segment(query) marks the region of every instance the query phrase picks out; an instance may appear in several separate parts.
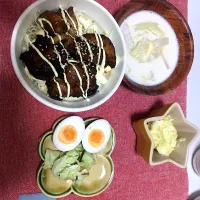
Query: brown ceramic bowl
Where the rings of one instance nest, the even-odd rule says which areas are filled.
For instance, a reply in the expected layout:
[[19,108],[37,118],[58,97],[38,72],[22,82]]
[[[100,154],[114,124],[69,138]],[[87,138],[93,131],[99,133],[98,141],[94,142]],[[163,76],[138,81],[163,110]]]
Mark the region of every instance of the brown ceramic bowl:
[[115,17],[115,18],[120,26],[125,19],[134,13],[143,10],[153,11],[153,12],[157,13],[165,18],[173,28],[179,43],[179,56],[177,65],[175,70],[171,76],[167,80],[160,84],[155,86],[147,86],[141,85],[129,80],[125,75],[124,80],[127,85],[137,92],[149,95],[158,95],[166,93],[171,91],[176,88],[185,80],[187,76],[190,71],[193,61],[194,53],[194,45],[192,33],[189,26],[187,22],[183,16],[178,9],[171,4],[165,0],[132,0],[119,10]]
[[[137,135],[137,142],[136,149],[139,154],[152,166],[162,164],[167,162],[171,162],[179,167],[184,168],[187,166],[188,154],[189,148],[194,139],[199,135],[199,129],[192,124],[188,121],[187,121],[179,104],[177,102],[172,104],[166,105],[162,107],[151,112],[147,118],[136,121],[133,122],[133,127]],[[167,114],[171,116],[173,120],[173,124],[177,131],[178,137],[177,146],[172,153],[168,156],[164,156],[159,154],[154,148],[154,142],[148,127],[148,123],[155,121],[161,120],[167,116]],[[184,138],[184,141],[181,141],[180,138]]]

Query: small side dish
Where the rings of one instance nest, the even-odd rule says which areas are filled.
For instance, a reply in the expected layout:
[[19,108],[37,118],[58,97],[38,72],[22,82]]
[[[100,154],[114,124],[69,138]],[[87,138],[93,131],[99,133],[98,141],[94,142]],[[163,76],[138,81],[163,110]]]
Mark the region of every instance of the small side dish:
[[177,102],[172,104],[166,105],[152,111],[147,118],[142,119],[133,122],[133,127],[137,135],[137,143],[136,149],[139,154],[152,166],[162,164],[168,162],[172,163],[179,167],[183,168],[187,167],[188,155],[189,148],[192,143],[199,133],[199,129],[192,124],[188,121],[187,121],[181,108]]
[[44,135],[40,142],[39,149],[40,155],[44,162],[38,172],[37,181],[38,181],[38,185],[44,194],[51,197],[64,197],[72,192],[80,196],[94,196],[102,192],[107,188],[111,181],[113,176],[113,164],[110,156],[114,147],[115,139],[113,130],[108,121],[101,119],[94,119],[83,121],[83,119],[77,116],[72,116],[57,122],[52,131]]
[[76,11],[72,6],[67,9],[61,7],[56,11],[50,11],[48,10],[40,14],[36,13],[38,15],[35,19],[35,22],[29,27],[25,36],[20,59],[25,63],[25,70],[28,76],[36,87],[37,87],[44,93],[56,100],[74,100],[78,98],[82,98],[86,99],[93,95],[105,85],[111,75],[111,71],[116,65],[116,60],[115,47],[102,28],[92,19],[85,13],[80,11]]

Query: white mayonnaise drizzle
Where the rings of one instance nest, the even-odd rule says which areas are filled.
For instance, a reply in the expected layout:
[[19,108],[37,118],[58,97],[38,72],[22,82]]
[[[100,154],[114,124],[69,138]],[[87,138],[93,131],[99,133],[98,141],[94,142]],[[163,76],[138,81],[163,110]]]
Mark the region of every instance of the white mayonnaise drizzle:
[[[48,38],[51,38],[53,45],[54,43],[54,41],[52,37],[50,35],[49,37],[48,30],[47,32],[44,28],[43,21],[47,22],[51,28],[55,35],[57,35],[59,39],[60,43],[60,44],[63,48],[67,56],[67,60],[68,58],[68,53],[63,44],[61,41],[62,41],[62,39],[60,35],[56,33],[50,21],[49,21],[44,18],[39,18],[38,20],[41,26],[44,30],[46,33]],[[55,46],[54,45],[54,50],[59,60],[60,65],[63,69],[64,70],[65,70],[66,63],[65,65],[62,64],[61,57]],[[65,71],[63,73],[65,83],[66,83],[68,89],[68,93],[67,97],[71,96],[70,95],[70,85],[68,81],[67,80],[66,76]],[[59,85],[58,92],[60,87],[59,83],[57,81],[56,85],[57,83],[57,87]],[[59,97],[62,98],[62,96]],[[59,93],[60,95],[60,92]]]
[[[85,95],[84,95],[87,99],[87,94],[90,84],[90,79],[87,68],[84,62],[83,61],[83,60],[80,49],[75,38],[71,35],[69,33],[65,33],[68,35],[74,40],[76,47],[78,53],[80,58],[81,63],[83,66],[87,79],[87,87],[85,91]],[[69,30],[70,26],[70,25],[67,20],[66,15],[66,13],[69,19],[70,19],[74,27],[78,34],[78,28],[77,28],[75,23],[73,19],[70,16],[68,12],[61,7],[60,6],[62,17]],[[86,44],[88,48],[88,50],[90,54],[90,58],[91,60],[90,59],[91,63],[93,60],[93,55],[91,47],[87,40],[87,39],[82,36],[81,37],[81,38]],[[54,31],[52,26],[51,26],[53,31],[56,35],[55,31]],[[61,38],[60,41],[61,43]],[[69,60],[68,61],[69,63]]]
[[[95,33],[96,41],[97,41],[97,45],[99,49],[98,59],[97,66],[97,73],[99,70],[102,74],[104,72],[104,68],[106,63],[106,54],[105,52],[102,38],[100,34]],[[103,52],[103,56],[101,64],[100,63],[101,53],[101,49]]]
[[70,97],[70,92],[71,90],[69,82],[67,80],[66,74],[64,72],[64,79],[65,83],[67,83],[68,90],[67,97],[67,98]]
[[40,51],[30,40],[28,36],[29,35],[26,35],[29,42],[31,46],[38,54],[51,68],[56,78],[57,76],[58,78],[58,74],[55,68],[51,63],[52,62],[48,62],[50,61],[46,59],[44,55],[43,57],[43,55]]
[[62,19],[63,17],[65,24],[67,25],[68,31],[70,29],[70,25],[67,20],[65,13],[65,11],[62,7],[58,7],[61,9]]
[[104,68],[106,63],[106,54],[104,48],[103,42],[102,38],[100,34],[97,34],[100,40],[100,44],[101,48],[103,51],[103,57],[102,62],[100,66],[100,72],[104,73],[102,72],[104,72]]
[[93,62],[93,56],[94,58],[91,47],[86,38],[82,36],[81,35],[81,39],[86,43],[88,50],[90,54],[90,62]]
[[[59,60],[60,66],[63,68],[61,69],[65,70],[66,64],[64,66],[62,63],[61,57],[55,46],[54,45],[54,50]],[[70,95],[70,85],[68,81],[67,82],[67,78],[65,72],[66,71],[63,72],[64,78],[64,80],[67,85],[68,91],[67,97],[71,96]]]
[[[90,79],[87,68],[84,62],[83,61],[83,60],[80,49],[75,38],[68,33],[65,34],[69,35],[74,41],[76,46],[76,49],[79,55],[81,63],[83,66],[87,79],[87,87],[85,92],[84,97],[87,98],[87,92],[89,88],[90,84]],[[81,90],[81,85],[80,88]],[[81,81],[82,83],[82,80]]]
[[[75,29],[78,30],[75,23],[71,17],[70,16],[68,12],[61,7],[60,7],[62,14],[62,16],[66,25],[68,26],[69,24],[68,22],[65,14],[67,14],[67,15],[72,22]],[[81,63],[82,61],[82,56],[80,52],[80,49],[74,37],[67,32],[66,34],[70,36],[74,41],[79,54],[80,60],[81,58]],[[89,45],[88,49],[90,49],[89,51],[91,52],[91,48],[90,46],[86,39],[84,38],[86,40],[84,40],[86,43],[88,47]],[[91,57],[93,61],[93,53],[91,56]],[[81,38],[83,38],[82,36]]]
[[100,60],[101,54],[101,50],[99,38],[96,32],[95,34],[96,39],[97,43],[97,47],[99,48],[98,56],[97,67],[98,67]]
[[64,69],[66,65],[67,64],[63,65],[62,62],[61,57],[55,46],[54,47],[54,51],[56,54],[60,64],[60,66]]
[[38,22],[39,20],[40,25],[45,32],[48,38],[50,38],[53,44],[54,44],[54,41],[52,37],[50,36],[49,35],[48,31],[46,31],[45,27],[44,29],[43,21],[44,21],[49,24],[49,25],[52,29],[54,31],[52,24],[47,20],[44,18],[38,18]]
[[71,21],[74,27],[78,34],[78,27],[76,27],[76,25],[74,21],[69,14],[67,10],[64,10],[64,11],[67,15]]
[[104,50],[103,51],[103,57],[99,70],[101,73],[104,73],[104,69],[106,62],[106,54]]
[[[28,35],[27,38],[28,39],[30,44],[32,47],[44,61],[49,64],[49,65],[52,69],[52,70],[54,73],[55,77],[58,77],[58,74],[56,70],[49,60],[45,58],[38,48],[29,40]],[[57,88],[59,92],[59,98],[63,99],[62,98],[62,93],[59,83],[54,79],[56,78],[53,79],[57,86]]]
[[[106,55],[103,44],[103,41],[100,34],[95,33],[96,41],[97,41],[97,45],[99,49],[98,60],[96,67],[97,73],[95,77],[96,77],[97,82],[96,82],[99,87],[103,84],[104,84],[108,81],[107,80],[104,76],[103,73],[104,75],[104,69],[106,62]],[[101,64],[100,63],[101,54],[101,50],[103,51],[103,55]]]
[[86,96],[84,91],[82,87],[82,79],[78,71],[75,66],[71,63],[69,63],[74,69],[75,70],[80,82],[80,88],[82,92],[84,98],[87,98],[87,96]]
[[65,52],[67,55],[68,58],[68,53],[64,46],[62,42],[61,43],[62,39],[61,36],[57,33],[55,31],[51,23],[51,22],[44,18],[39,18],[38,20],[41,26],[47,35],[47,37],[51,39],[52,43],[55,44],[54,39],[53,41],[53,37],[49,36],[48,30],[47,32],[45,29],[42,21],[44,21],[49,24],[49,25],[54,33],[59,39],[60,44],[63,48]]
[[68,62],[73,63],[80,63],[78,61],[74,60],[68,60]]
[[53,79],[57,86],[58,92],[59,90],[59,98],[63,99],[61,98],[63,98],[62,91],[60,85],[55,79],[56,78]]
[[[89,88],[90,83],[89,76],[86,65],[84,64],[83,59],[81,54],[80,49],[77,43],[75,38],[69,34],[67,33],[70,37],[71,36],[75,43],[77,50],[78,53],[82,64],[87,78],[87,88],[85,92],[83,90],[82,85],[82,79],[78,71],[74,65],[73,64],[73,68],[75,68],[76,72],[81,84],[80,83],[80,87],[81,91],[83,91],[83,97],[86,98],[87,98],[87,92]],[[64,48],[64,46],[61,41],[62,39],[59,34],[56,33],[51,23],[47,20],[43,18],[39,18],[41,19],[38,19],[42,27],[44,27],[42,21],[44,21],[48,23],[52,29],[52,30],[56,36],[57,35],[60,41],[60,43]],[[54,45],[54,48],[56,54],[57,54],[60,64],[63,69],[65,69],[65,65],[63,65],[61,61],[61,57],[59,53],[55,47]],[[67,80],[65,72],[63,73],[64,77],[64,80],[67,85],[68,89],[68,98],[70,94],[70,85],[68,81]],[[71,20],[73,21],[69,15],[67,11],[64,10],[70,19]],[[60,86],[59,83],[57,81],[57,86],[61,87]],[[73,23],[75,28],[76,30],[76,26],[75,23]],[[48,32],[46,31],[48,36],[51,37],[51,38],[53,37],[49,36]],[[53,43],[55,42],[52,39]],[[59,87],[58,90],[61,90]],[[64,49],[66,50],[65,47]],[[61,95],[60,98],[62,97]],[[60,92],[59,93],[60,95]]]
[[90,83],[90,79],[87,68],[84,62],[83,61],[83,60],[80,49],[75,39],[76,38],[73,38],[76,45],[77,51],[79,55],[81,62],[81,63],[83,66],[87,79],[87,87],[85,93],[85,98],[87,98],[87,92],[89,88]]
[[64,21],[68,28],[68,31],[70,29],[70,25],[67,19],[65,14],[67,14],[68,17],[71,21],[74,27],[77,32],[78,35],[78,27],[76,27],[76,24],[69,14],[67,10],[64,9],[60,6],[59,8],[61,9],[62,19],[63,17]]

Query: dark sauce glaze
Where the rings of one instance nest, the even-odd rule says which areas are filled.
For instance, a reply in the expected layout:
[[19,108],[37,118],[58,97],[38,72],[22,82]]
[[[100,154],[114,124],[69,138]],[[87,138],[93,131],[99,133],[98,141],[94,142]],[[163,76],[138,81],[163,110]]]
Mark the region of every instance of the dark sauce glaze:
[[38,17],[37,22],[41,27],[45,33],[45,36],[37,36],[36,41],[32,43],[29,39],[29,50],[21,54],[20,59],[23,60],[30,74],[37,79],[46,81],[49,96],[54,99],[60,100],[71,97],[81,97],[86,98],[96,93],[99,86],[97,84],[96,75],[98,70],[103,70],[107,66],[114,68],[116,64],[115,48],[109,38],[104,35],[88,33],[89,34],[79,35],[78,27],[79,25],[72,6],[66,10],[60,8],[57,12],[47,11],[44,12]]

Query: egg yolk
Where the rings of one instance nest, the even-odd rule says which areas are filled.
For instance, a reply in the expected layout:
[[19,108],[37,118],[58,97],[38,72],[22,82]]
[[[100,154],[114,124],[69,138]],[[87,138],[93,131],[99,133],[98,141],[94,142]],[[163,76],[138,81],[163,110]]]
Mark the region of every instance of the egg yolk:
[[95,129],[93,130],[89,133],[88,140],[88,141],[91,146],[96,148],[102,145],[105,139],[104,133],[99,129]]
[[77,135],[77,131],[75,127],[71,125],[67,125],[67,126],[62,127],[58,135],[58,137],[61,143],[62,142],[64,144],[70,144],[76,141],[78,133]]

